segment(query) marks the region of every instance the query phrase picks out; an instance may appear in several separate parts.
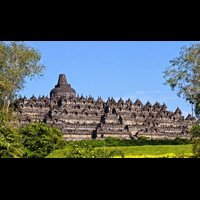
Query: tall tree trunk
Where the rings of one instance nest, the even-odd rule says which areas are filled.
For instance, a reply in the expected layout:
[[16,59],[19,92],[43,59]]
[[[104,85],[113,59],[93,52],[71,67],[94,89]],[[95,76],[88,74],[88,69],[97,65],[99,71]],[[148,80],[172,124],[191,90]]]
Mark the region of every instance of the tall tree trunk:
[[6,103],[8,98],[7,95],[4,99],[3,104],[3,112],[5,112],[5,108],[6,106],[6,110],[7,112],[7,107]]
[[3,105],[3,113],[5,109],[5,104],[6,100],[4,98]]
[[6,107],[6,113],[8,113],[10,102],[11,101],[8,101]]

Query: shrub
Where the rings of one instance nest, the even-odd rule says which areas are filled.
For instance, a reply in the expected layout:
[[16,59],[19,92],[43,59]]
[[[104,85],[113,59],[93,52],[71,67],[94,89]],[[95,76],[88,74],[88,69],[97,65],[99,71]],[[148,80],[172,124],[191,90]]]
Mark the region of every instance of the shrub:
[[106,146],[120,146],[120,145],[122,142],[123,141],[117,138],[109,137],[108,136],[105,140]]
[[91,140],[73,141],[68,141],[65,143],[70,144],[75,143],[81,146],[83,142],[84,143],[93,147],[103,147],[104,145],[109,147],[116,146],[132,146],[151,145],[174,145],[189,144],[191,143],[189,139],[184,138],[168,139],[153,140],[149,140],[145,137],[143,136],[141,136],[137,139],[139,140],[121,139],[112,137],[108,137],[104,140]]
[[153,140],[149,140],[145,137],[144,136],[141,136],[136,140],[120,139],[109,137],[105,139],[105,145],[108,146],[134,146],[151,145],[176,145],[189,144],[191,143],[189,139],[185,138],[181,138],[177,137],[176,139],[171,139]]
[[80,141],[72,141],[74,142],[69,141],[66,143],[70,144],[74,143],[79,145],[80,146],[84,146],[84,144],[91,145],[89,146],[96,147],[100,147],[104,145],[104,140],[82,140]]
[[186,138],[180,138],[179,137],[175,138],[173,141],[172,139],[172,144],[176,145],[189,144],[190,144],[190,140]]
[[11,125],[7,124],[6,124],[8,120],[5,114],[6,113],[0,112],[0,158],[19,158],[23,157],[24,153],[24,147],[22,142],[22,138],[19,134],[17,129],[14,129]]
[[11,127],[3,127],[5,128],[0,128],[0,158],[21,158],[23,157],[25,152],[24,151],[23,140],[21,136],[20,134],[19,136],[18,130]]
[[5,116],[2,114],[0,114],[0,158],[23,158],[21,157],[28,158],[42,158],[46,156],[51,152],[57,149],[63,148],[66,144],[59,129],[52,127],[46,125],[46,124],[42,123],[38,123],[30,124],[26,127],[20,127],[19,130],[14,128],[10,125],[6,124],[6,127],[5,124]]
[[30,158],[42,158],[46,156],[51,152],[57,149],[62,148],[64,147],[66,143],[65,142],[59,129],[57,128],[48,126],[44,123],[35,122],[37,123],[30,124],[26,127],[21,127],[19,131],[23,138],[23,142],[25,149],[25,157]]
[[96,149],[90,145],[83,141],[80,145],[79,145],[75,143],[70,147],[70,151],[66,157],[67,158],[111,158],[115,156],[123,158],[125,157],[125,154],[120,150],[106,151],[108,150],[104,151],[103,149]]

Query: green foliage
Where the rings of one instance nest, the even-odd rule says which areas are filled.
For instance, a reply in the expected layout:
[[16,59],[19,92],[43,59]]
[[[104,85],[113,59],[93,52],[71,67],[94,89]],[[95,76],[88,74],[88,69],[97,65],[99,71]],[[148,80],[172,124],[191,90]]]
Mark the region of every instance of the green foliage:
[[200,139],[197,139],[193,140],[193,153],[195,158],[200,158]]
[[147,141],[147,138],[144,136],[139,136],[138,139],[140,141]]
[[141,136],[137,139],[139,140],[133,140],[121,139],[110,137],[106,138],[105,141],[105,145],[108,146],[136,146],[134,145],[138,146],[145,145],[149,143],[149,141],[145,138],[147,137]]
[[62,148],[66,144],[59,129],[57,128],[48,126],[44,123],[41,123],[37,122],[33,124],[30,124],[26,127],[21,127],[19,131],[20,135],[22,135],[23,139],[23,143],[25,148],[25,157],[30,158],[42,158],[46,156],[51,152],[57,149]]
[[84,142],[83,141],[80,145],[73,143],[75,144],[71,145],[69,154],[65,156],[67,157],[65,158],[111,158],[115,156],[117,156],[123,158],[124,158],[125,154],[120,150],[114,150],[109,152],[109,151],[102,149],[98,149],[91,146]]
[[186,144],[190,144],[190,140],[186,138],[181,138],[177,137],[176,139],[172,139],[154,140],[147,140],[147,138],[143,136],[141,136],[137,139],[139,140],[134,140],[120,139],[109,137],[105,139],[105,145],[108,146],[134,146],[151,145],[177,145]]
[[108,146],[118,146],[121,141],[120,139],[111,137],[107,137],[105,140],[105,145]]
[[200,118],[200,92],[198,95],[197,93],[196,100],[194,107],[195,114],[197,118]]
[[200,125],[197,123],[195,123],[191,128],[189,131],[189,132],[191,136],[191,138],[192,140],[200,138]]
[[1,127],[0,130],[0,157],[3,158],[43,158],[49,154],[51,152],[57,149],[63,148],[66,144],[59,129],[52,127],[50,127],[43,123],[37,123],[39,122],[32,124],[30,124],[26,127],[20,127],[20,130],[16,129],[11,126]]
[[0,113],[0,158],[18,158],[23,157],[24,151],[24,150],[22,142],[22,138],[18,133],[18,131],[11,126],[7,125],[6,126],[6,121],[7,121],[5,113],[1,112]]
[[190,101],[190,103],[198,102],[196,100],[197,95],[200,93],[200,44],[193,44],[189,47],[183,46],[181,49],[180,56],[175,58],[172,60],[170,60],[170,66],[166,68],[167,69],[163,72],[164,76],[163,76],[166,81],[164,84],[166,85],[170,85],[170,86],[172,90],[177,89],[177,95],[180,97],[182,94],[185,99]]
[[185,138],[180,138],[178,137],[174,139],[171,143],[171,144],[175,145],[179,145],[190,144],[191,142],[189,139]]
[[191,137],[193,145],[193,151],[194,157],[200,158],[200,125],[197,123],[195,123],[192,127],[189,132],[191,135]]
[[22,158],[24,155],[24,149],[22,136],[20,135],[19,134],[17,130],[11,127],[2,127],[4,128],[0,128],[0,158]]
[[75,144],[76,144],[80,146],[84,146],[85,143],[90,146],[95,147],[100,147],[104,145],[104,140],[81,140],[79,141],[67,141],[67,144],[72,144],[70,145]]
[[2,112],[0,112],[0,128],[5,125],[5,114]]

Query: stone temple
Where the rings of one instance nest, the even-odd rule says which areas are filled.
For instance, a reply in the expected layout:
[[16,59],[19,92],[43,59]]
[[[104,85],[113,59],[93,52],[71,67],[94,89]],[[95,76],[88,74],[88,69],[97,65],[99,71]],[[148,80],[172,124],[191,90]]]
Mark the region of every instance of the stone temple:
[[173,139],[177,137],[184,138],[191,138],[188,132],[190,127],[195,123],[196,119],[189,114],[185,119],[181,111],[178,107],[174,112],[168,111],[165,104],[161,105],[157,102],[153,105],[148,101],[144,106],[138,98],[134,103],[130,99],[123,101],[120,97],[119,102],[112,98],[108,98],[106,102],[103,101],[100,96],[96,101],[92,96],[86,97],[76,95],[76,91],[67,82],[66,76],[60,73],[57,85],[50,92],[50,98],[46,97],[39,97],[37,98],[33,96],[28,100],[26,97],[18,99],[14,105],[15,107],[15,114],[18,118],[20,125],[25,125],[38,121],[60,128],[63,135],[66,140],[79,140],[100,139],[104,139],[108,136],[123,139],[136,139],[140,136],[144,136],[149,139]]

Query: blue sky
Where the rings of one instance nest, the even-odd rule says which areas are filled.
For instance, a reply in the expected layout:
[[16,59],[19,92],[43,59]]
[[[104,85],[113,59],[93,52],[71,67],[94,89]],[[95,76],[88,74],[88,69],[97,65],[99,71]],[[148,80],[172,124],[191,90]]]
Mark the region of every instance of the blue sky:
[[106,101],[108,97],[112,97],[117,100],[121,97],[125,100],[129,98],[134,102],[138,97],[144,104],[148,101],[153,104],[157,101],[162,104],[165,103],[169,111],[174,111],[178,106],[186,117],[187,113],[191,113],[191,106],[183,99],[176,96],[176,92],[171,90],[169,86],[163,85],[164,81],[162,73],[169,64],[170,60],[178,56],[179,56],[180,48],[185,45],[188,46],[194,43],[198,43],[198,41],[26,41],[25,43],[40,50],[42,58],[41,61],[46,67],[43,77],[38,77],[32,80],[33,81],[27,80],[26,88],[20,94],[29,98],[34,94],[37,98],[40,95],[49,96],[50,91],[57,83],[59,74],[66,73],[67,80],[79,95],[88,96],[90,95],[96,99],[100,96]]

